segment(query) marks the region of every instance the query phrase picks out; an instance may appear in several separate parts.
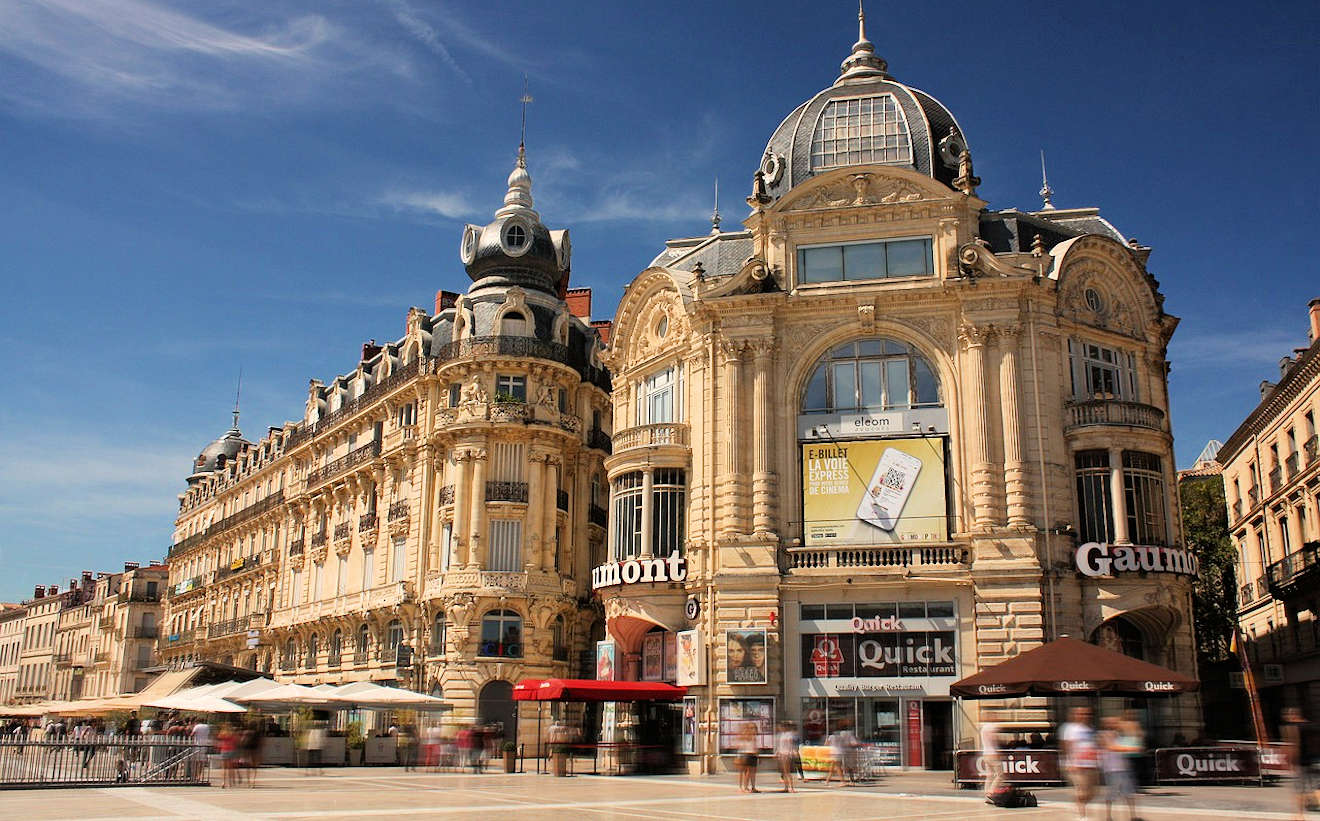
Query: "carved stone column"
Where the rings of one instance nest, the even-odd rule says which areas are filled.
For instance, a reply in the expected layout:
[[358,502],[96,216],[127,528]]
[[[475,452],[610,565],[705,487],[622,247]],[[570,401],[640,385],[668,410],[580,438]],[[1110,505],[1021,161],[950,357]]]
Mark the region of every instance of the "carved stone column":
[[470,462],[468,458],[468,451],[464,448],[454,448],[452,458],[455,468],[453,472],[453,523],[451,529],[451,538],[453,542],[453,554],[451,567],[456,569],[469,566],[473,560],[469,549],[468,532],[468,519],[470,491]]
[[555,568],[555,558],[557,523],[557,493],[559,485],[557,478],[557,470],[561,465],[561,458],[557,455],[552,454],[546,456],[544,472],[544,488],[542,508],[543,519],[541,528],[542,540],[542,550],[541,567],[548,572],[553,572]]
[[1003,439],[1007,522],[1009,526],[1021,529],[1029,528],[1031,524],[1030,500],[1026,474],[1027,470],[1021,437],[1020,386],[1018,363],[1018,349],[1020,338],[1020,328],[1016,326],[1002,326],[996,329],[1001,355],[999,366],[1000,399]]
[[643,468],[642,475],[641,520],[641,535],[640,556],[647,558],[653,556],[654,544],[654,534],[651,525],[653,519],[654,469],[648,465]]
[[485,448],[473,448],[469,451],[471,463],[471,496],[468,535],[469,540],[468,555],[468,567],[473,569],[488,566],[488,559],[485,548],[486,512],[486,474],[488,454]]
[[959,328],[959,337],[963,358],[963,378],[969,422],[967,437],[971,459],[973,527],[982,530],[991,528],[994,524],[994,479],[989,446],[989,416],[986,397],[985,349],[990,332],[990,328],[966,323]]
[[545,481],[545,455],[540,453],[530,453],[528,461],[529,466],[528,485],[528,499],[526,515],[527,533],[526,552],[524,558],[524,569],[528,571],[541,569],[541,545],[543,518],[543,495],[541,489]]
[[753,532],[766,535],[774,530],[776,487],[776,479],[771,460],[771,447],[775,432],[774,407],[771,399],[775,345],[774,340],[759,340],[752,345],[754,367],[753,382]]
[[418,523],[418,579],[424,579],[428,568],[439,566],[438,546],[436,542],[434,522],[436,513],[435,494],[436,476],[435,456],[432,443],[425,441],[417,450],[417,462],[421,468],[421,485],[417,509]]
[[741,473],[741,421],[740,417],[741,403],[740,391],[742,343],[738,341],[724,340],[719,345],[723,382],[722,420],[726,431],[725,450],[719,491],[723,497],[723,504],[716,507],[723,510],[720,532],[725,536],[743,532],[741,514],[743,503],[743,479]]

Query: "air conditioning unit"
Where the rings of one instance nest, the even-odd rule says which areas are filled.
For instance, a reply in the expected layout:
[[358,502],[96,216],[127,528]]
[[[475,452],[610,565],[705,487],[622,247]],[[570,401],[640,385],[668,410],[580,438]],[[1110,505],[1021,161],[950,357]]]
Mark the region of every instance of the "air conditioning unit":
[[1264,664],[1262,667],[1262,682],[1266,684],[1281,684],[1284,680],[1282,664]]

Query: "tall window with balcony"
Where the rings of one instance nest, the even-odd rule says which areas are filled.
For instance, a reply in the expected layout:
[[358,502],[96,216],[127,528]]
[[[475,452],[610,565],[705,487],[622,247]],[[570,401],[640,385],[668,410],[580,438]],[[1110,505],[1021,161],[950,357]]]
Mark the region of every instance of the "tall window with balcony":
[[337,557],[335,593],[336,596],[341,596],[347,593],[348,559],[347,554],[342,554]]
[[446,652],[447,630],[447,622],[445,613],[440,611],[435,614],[432,626],[430,642],[430,655],[435,656],[443,656]]
[[1093,343],[1071,339],[1069,345],[1072,380],[1072,393],[1075,400],[1080,401],[1095,399],[1114,399],[1138,402],[1135,355]]
[[365,591],[371,588],[374,584],[374,556],[375,550],[364,548],[362,559],[362,572],[360,589]]
[[680,406],[680,369],[675,365],[652,374],[644,379],[641,386],[641,401],[638,402],[636,412],[637,424],[656,424],[676,421],[676,411]]
[[490,570],[500,572],[516,572],[522,570],[521,549],[521,520],[513,519],[490,519]]
[[404,628],[400,620],[395,619],[389,623],[386,630],[384,651],[391,659],[396,656],[399,646],[403,644],[404,636]]
[[499,374],[496,378],[496,385],[495,402],[526,402],[527,398],[526,389],[526,379],[525,375]]
[[403,580],[405,575],[406,557],[406,537],[397,537],[391,541],[390,572],[390,582],[398,582]]

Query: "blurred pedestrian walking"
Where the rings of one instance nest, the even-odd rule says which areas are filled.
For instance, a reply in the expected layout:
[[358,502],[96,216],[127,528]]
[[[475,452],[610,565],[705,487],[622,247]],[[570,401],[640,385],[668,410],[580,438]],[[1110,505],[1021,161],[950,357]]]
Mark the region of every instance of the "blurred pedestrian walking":
[[1097,779],[1098,751],[1094,731],[1091,725],[1091,709],[1083,706],[1073,708],[1070,713],[1070,721],[1064,724],[1059,733],[1065,766],[1069,781],[1073,785],[1077,818],[1082,821],[1087,818],[1087,806],[1093,797]]
[[799,739],[793,723],[789,721],[784,721],[780,723],[775,745],[776,760],[784,792],[795,792],[793,781],[794,772],[800,770],[799,747]]

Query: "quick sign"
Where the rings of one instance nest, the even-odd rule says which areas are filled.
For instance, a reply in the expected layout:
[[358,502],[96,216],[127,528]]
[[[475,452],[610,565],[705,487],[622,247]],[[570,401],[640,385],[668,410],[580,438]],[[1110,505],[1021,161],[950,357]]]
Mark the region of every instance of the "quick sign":
[[[1059,755],[1057,750],[1002,750],[999,755],[997,764],[1005,782],[1024,784],[1044,784],[1060,782]],[[987,762],[980,751],[958,751],[956,755],[956,767],[957,780],[962,783],[983,782],[990,771],[991,762]]]
[[944,677],[956,675],[955,636],[954,631],[903,631],[899,632],[849,634],[802,634],[802,674],[804,678],[903,677]]
[[594,568],[592,572],[592,588],[596,589],[612,586],[654,582],[681,582],[687,578],[686,560],[676,552],[665,558],[637,558],[608,563]]
[[1104,543],[1089,542],[1078,547],[1075,554],[1075,563],[1078,571],[1088,577],[1110,577],[1125,573],[1158,573],[1197,576],[1199,571],[1199,559],[1187,550],[1168,547],[1130,545],[1111,545]]
[[1258,780],[1260,772],[1260,761],[1258,752],[1253,748],[1164,748],[1155,751],[1157,781],[1205,781]]

